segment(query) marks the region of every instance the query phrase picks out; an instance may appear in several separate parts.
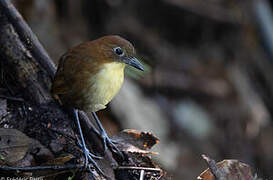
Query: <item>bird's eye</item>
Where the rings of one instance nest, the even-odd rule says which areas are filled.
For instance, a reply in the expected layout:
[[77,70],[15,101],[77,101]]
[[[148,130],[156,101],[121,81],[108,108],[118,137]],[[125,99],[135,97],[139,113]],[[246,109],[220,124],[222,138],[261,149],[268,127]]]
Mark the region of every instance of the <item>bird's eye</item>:
[[122,48],[118,47],[116,47],[113,49],[116,55],[117,54],[119,56],[123,56],[124,54],[124,50],[123,52]]

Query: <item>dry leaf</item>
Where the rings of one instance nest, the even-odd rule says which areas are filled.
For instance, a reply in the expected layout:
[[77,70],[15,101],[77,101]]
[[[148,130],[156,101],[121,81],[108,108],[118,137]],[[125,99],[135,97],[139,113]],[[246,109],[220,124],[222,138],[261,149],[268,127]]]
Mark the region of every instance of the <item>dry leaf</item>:
[[147,132],[143,132],[131,129],[126,129],[128,130],[124,130],[118,134],[113,137],[113,140],[117,142],[118,142],[118,148],[119,148],[123,151],[135,153],[148,154],[158,154],[155,152],[149,151],[147,150],[152,148],[151,147],[159,142],[158,138],[157,138],[151,133]]
[[[224,160],[222,161],[217,163],[217,166],[224,176],[223,179],[228,180],[252,180],[254,179],[251,172],[250,166],[237,160]],[[213,180],[215,179],[213,175],[209,169],[207,169],[199,175],[197,179],[202,180]]]
[[29,148],[30,142],[31,144],[31,139],[28,137],[23,133],[15,129],[10,129],[0,128],[0,159],[5,162],[8,163],[13,163],[20,160],[24,157],[27,152]]
[[46,163],[44,164],[49,165],[62,165],[69,161],[76,156],[71,155],[68,155],[66,156],[60,157],[50,160]]

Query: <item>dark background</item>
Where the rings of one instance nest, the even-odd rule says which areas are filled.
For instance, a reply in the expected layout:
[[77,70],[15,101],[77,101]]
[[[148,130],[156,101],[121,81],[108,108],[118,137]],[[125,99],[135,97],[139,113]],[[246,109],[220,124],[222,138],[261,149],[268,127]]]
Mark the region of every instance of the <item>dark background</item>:
[[61,55],[69,48],[81,42],[91,40],[109,34],[117,34],[131,41],[137,49],[138,55],[145,65],[145,73],[141,73],[131,70],[127,70],[127,78],[121,91],[106,110],[99,112],[99,116],[108,132],[113,135],[123,129],[129,128],[153,132],[161,141],[153,150],[160,153],[155,158],[173,179],[195,179],[206,168],[206,164],[201,158],[201,154],[206,154],[218,161],[225,159],[237,159],[252,166],[253,173],[264,179],[269,179],[273,177],[273,130],[272,122],[273,106],[273,69],[272,65],[273,23],[270,4],[265,1],[227,0],[79,0],[13,0],[15,4],[56,63]]

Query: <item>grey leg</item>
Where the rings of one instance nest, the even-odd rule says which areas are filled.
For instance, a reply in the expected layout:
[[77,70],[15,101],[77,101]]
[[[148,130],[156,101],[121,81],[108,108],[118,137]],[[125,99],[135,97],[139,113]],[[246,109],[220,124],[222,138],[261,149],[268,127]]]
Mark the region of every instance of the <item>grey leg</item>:
[[97,116],[95,112],[92,112],[92,115],[95,120],[100,132],[100,136],[102,137],[103,141],[104,149],[104,153],[107,149],[108,146],[109,148],[112,152],[118,154],[123,160],[124,158],[124,157],[122,153],[116,146],[114,143],[116,143],[113,140],[109,138],[100,121]]

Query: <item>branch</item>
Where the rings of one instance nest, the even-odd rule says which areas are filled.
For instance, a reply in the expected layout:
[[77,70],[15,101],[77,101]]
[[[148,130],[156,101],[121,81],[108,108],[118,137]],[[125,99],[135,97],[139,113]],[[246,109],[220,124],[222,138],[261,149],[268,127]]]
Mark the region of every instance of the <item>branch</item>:
[[211,172],[214,175],[215,179],[216,180],[228,180],[225,178],[225,174],[223,174],[223,172],[217,167],[216,162],[212,159],[211,159],[207,156],[206,155],[202,155],[202,158],[207,162],[207,166],[208,165]]
[[2,6],[2,9],[7,17],[10,23],[12,24],[16,31],[19,35],[20,39],[23,41],[26,46],[28,50],[30,50],[33,56],[42,66],[45,70],[47,70],[49,76],[50,76],[52,80],[56,71],[56,68],[53,62],[49,56],[46,51],[40,43],[38,39],[35,34],[34,34],[30,28],[23,19],[23,18],[10,1],[11,0],[0,0],[0,6]]
[[13,171],[30,172],[39,171],[43,170],[41,171],[50,170],[59,170],[57,171],[64,170],[79,169],[83,169],[84,167],[84,165],[74,164],[76,165],[72,164],[67,164],[69,165],[60,165],[46,166],[42,166],[26,167],[18,167],[2,166],[0,164],[0,170],[3,171]]

